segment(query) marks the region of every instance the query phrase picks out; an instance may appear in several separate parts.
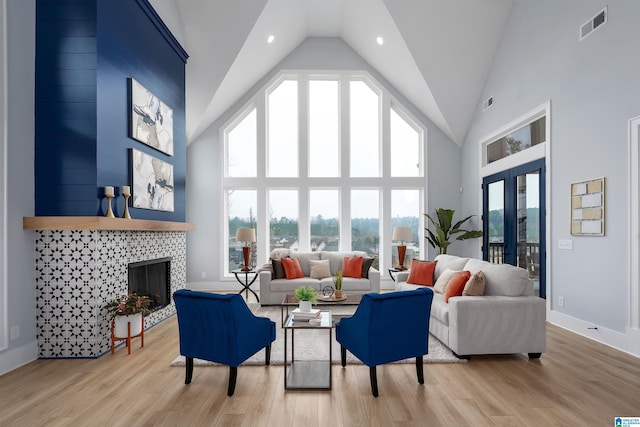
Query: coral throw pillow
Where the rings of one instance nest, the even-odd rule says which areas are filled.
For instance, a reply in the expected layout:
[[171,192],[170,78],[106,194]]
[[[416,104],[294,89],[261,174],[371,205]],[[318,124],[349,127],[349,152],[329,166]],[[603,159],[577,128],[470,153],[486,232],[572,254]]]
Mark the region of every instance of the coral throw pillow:
[[281,260],[285,273],[287,279],[303,278],[304,277],[299,260],[296,258],[282,258]]
[[344,257],[343,260],[342,267],[343,277],[361,278],[362,267],[362,263],[363,259],[361,256],[355,256],[351,257]]
[[409,276],[406,283],[427,286],[433,286],[433,276],[436,265],[435,261],[430,262],[428,261],[422,261],[412,260],[411,262]]
[[465,286],[471,275],[469,271],[465,270],[457,273],[450,279],[446,287],[445,296],[445,302],[449,303],[448,302],[449,298],[456,296],[461,296]]

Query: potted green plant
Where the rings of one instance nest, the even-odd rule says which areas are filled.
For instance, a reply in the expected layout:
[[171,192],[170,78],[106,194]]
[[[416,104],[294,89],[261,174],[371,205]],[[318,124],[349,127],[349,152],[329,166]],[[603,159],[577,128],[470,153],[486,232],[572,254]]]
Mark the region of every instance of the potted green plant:
[[141,296],[134,293],[130,293],[126,295],[121,295],[117,298],[109,302],[102,307],[107,311],[109,319],[114,322],[114,336],[118,338],[124,338],[129,336],[128,324],[131,324],[130,337],[139,335],[142,331],[142,316],[150,313],[149,307],[151,300],[146,296]]
[[342,270],[338,270],[335,274],[333,279],[335,290],[335,298],[337,299],[341,299],[343,298],[342,287],[342,283],[343,275]]
[[440,208],[435,210],[437,221],[428,214],[424,214],[435,227],[435,233],[425,227],[427,233],[426,238],[431,246],[439,249],[439,254],[446,254],[448,246],[451,244],[451,240],[454,236],[456,240],[464,240],[481,237],[484,233],[479,230],[471,230],[461,229],[462,225],[473,217],[473,215],[467,217],[457,222],[453,225],[454,210]]
[[295,297],[298,299],[300,311],[307,312],[311,311],[311,307],[312,303],[316,301],[317,295],[315,290],[310,286],[303,286],[296,289],[294,293]]

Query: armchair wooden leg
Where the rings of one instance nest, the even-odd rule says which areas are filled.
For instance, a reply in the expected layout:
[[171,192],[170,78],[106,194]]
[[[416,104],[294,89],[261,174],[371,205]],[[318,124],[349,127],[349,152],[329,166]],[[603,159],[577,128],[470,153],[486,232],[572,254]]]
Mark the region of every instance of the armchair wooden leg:
[[423,365],[423,356],[420,356],[416,357],[416,366],[417,376],[419,384],[424,384]]
[[271,345],[272,344],[270,344],[265,347],[265,363],[266,365],[270,365],[271,346]]
[[192,379],[193,372],[194,362],[192,357],[185,357],[185,365],[186,369],[185,376],[185,384],[190,384]]
[[237,367],[230,366],[229,378],[228,391],[227,396],[231,396],[234,394],[237,376]]
[[344,367],[346,366],[346,349],[345,347],[341,345],[341,366]]
[[371,368],[370,366],[370,378],[372,393],[374,397],[378,397],[378,392],[377,377],[376,366],[372,366]]

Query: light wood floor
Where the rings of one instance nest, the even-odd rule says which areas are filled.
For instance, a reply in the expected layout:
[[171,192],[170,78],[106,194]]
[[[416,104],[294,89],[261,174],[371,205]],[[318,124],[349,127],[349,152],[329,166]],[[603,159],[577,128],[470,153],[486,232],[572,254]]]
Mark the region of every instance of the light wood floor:
[[522,426],[613,426],[614,416],[640,416],[640,360],[551,325],[547,327],[548,352],[538,360],[530,361],[522,355],[473,357],[467,364],[431,364],[425,366],[425,385],[417,384],[414,365],[385,365],[378,368],[379,398],[372,398],[367,367],[361,365],[333,366],[333,390],[322,392],[285,392],[283,388],[283,370],[281,366],[243,366],[238,369],[237,387],[233,397],[226,397],[228,367],[195,368],[193,382],[188,386],[184,386],[184,368],[170,367],[170,363],[178,354],[177,320],[173,317],[147,331],[144,348],[139,348],[139,339],[134,340],[132,354],[128,356],[125,346],[117,348],[116,354],[88,360],[38,360],[0,377],[0,426],[93,426],[110,425],[279,426],[490,426],[499,425]]

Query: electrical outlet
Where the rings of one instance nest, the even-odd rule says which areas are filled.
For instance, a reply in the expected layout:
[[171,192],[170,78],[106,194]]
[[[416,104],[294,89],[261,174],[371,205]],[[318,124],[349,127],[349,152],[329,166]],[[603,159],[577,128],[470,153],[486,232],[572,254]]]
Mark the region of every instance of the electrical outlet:
[[201,274],[201,278],[204,279],[206,278],[206,272],[202,272]]
[[572,250],[573,248],[573,241],[571,240],[567,240],[559,239],[558,242],[558,248],[561,249],[568,250]]
[[19,338],[20,334],[20,326],[18,325],[19,326],[14,326],[10,328],[10,339],[13,340]]
[[558,299],[558,304],[560,307],[564,307],[565,305],[565,300],[563,296],[559,296]]

